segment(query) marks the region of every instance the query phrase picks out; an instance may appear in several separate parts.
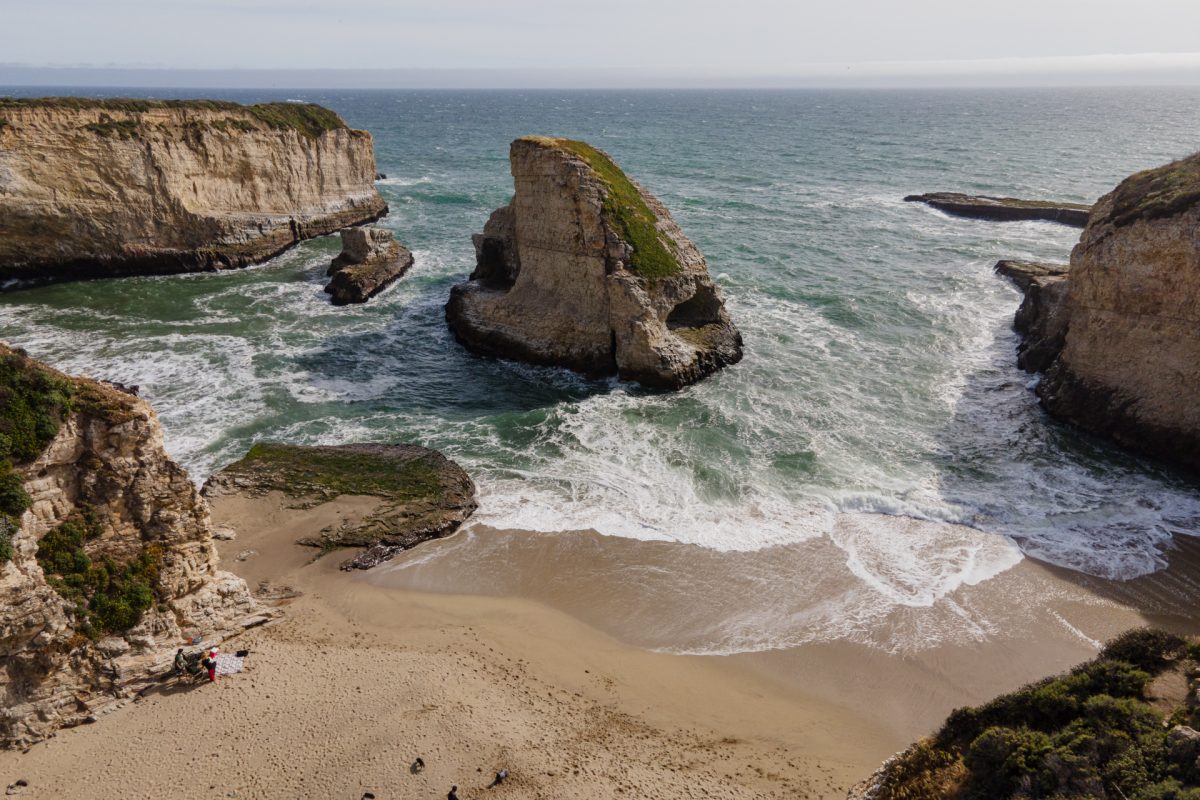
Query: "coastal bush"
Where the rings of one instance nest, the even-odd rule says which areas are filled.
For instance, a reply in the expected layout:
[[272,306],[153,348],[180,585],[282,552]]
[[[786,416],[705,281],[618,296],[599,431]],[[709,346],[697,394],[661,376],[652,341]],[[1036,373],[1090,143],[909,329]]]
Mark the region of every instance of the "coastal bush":
[[108,115],[102,113],[98,122],[90,123],[83,126],[83,128],[105,138],[115,137],[123,140],[139,138],[139,124],[137,120],[129,119],[115,120]]
[[1110,223],[1117,227],[1131,224],[1139,220],[1151,220],[1174,215],[1184,211],[1200,202],[1200,152],[1183,159],[1149,170],[1134,174],[1120,183],[1113,193],[1111,208],[1108,214],[1102,221]]
[[656,214],[649,208],[638,189],[623,171],[605,154],[582,141],[562,139],[554,143],[583,159],[601,179],[609,190],[603,208],[606,215],[633,249],[630,268],[639,275],[649,278],[669,277],[680,273],[681,267],[675,255],[659,234]]
[[1171,724],[1191,717],[1186,705],[1166,714],[1145,701],[1145,689],[1156,676],[1169,669],[1193,669],[1200,648],[1175,634],[1142,628],[1113,639],[1095,659],[1057,677],[1045,679],[977,707],[954,710],[936,735],[910,748],[886,770],[878,797],[888,800],[1030,798],[1117,800],[1169,800],[1173,798],[1200,800],[1200,770],[1195,769],[1197,743],[1185,738],[1170,745]]
[[142,614],[155,603],[153,587],[157,584],[162,549],[157,544],[145,544],[134,558],[122,565],[106,555],[97,562],[86,553],[86,544],[99,536],[102,529],[95,515],[86,512],[68,520],[42,537],[38,544],[37,559],[46,574],[48,583],[67,601],[73,603],[82,619],[81,630],[94,637],[126,631],[140,621]]
[[292,129],[309,138],[314,138],[327,131],[347,128],[346,123],[335,112],[315,104],[288,103],[287,102],[259,104],[245,107],[251,114],[272,128],[282,130]]
[[11,561],[14,556],[13,537],[15,536],[16,526],[9,517],[0,513],[0,565]]

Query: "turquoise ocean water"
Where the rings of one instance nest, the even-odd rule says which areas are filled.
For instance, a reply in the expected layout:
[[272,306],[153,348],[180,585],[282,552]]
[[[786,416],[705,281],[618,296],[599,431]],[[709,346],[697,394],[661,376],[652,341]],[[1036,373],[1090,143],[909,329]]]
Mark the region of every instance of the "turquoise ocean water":
[[[200,480],[260,439],[329,443],[365,440],[417,442],[443,450],[468,468],[480,486],[482,523],[537,531],[592,529],[616,536],[686,542],[726,551],[747,551],[826,535],[837,512],[874,512],[961,523],[1016,543],[1025,555],[1099,576],[1124,579],[1160,569],[1172,534],[1200,534],[1200,492],[1186,478],[1051,421],[1037,407],[1030,377],[1016,369],[1011,324],[1019,293],[990,269],[999,257],[1066,260],[1079,231],[1047,223],[993,223],[956,219],[900,199],[910,192],[953,190],[1091,202],[1128,174],[1200,149],[1200,89],[704,92],[463,92],[155,91],[155,96],[219,96],[246,102],[284,98],[319,102],[373,133],[389,215],[382,223],[415,251],[416,267],[401,283],[363,307],[332,308],[321,290],[337,237],[308,242],[263,266],[230,273],[65,284],[0,294],[0,336],[63,369],[139,385],[163,418],[168,449]],[[443,324],[446,295],[474,266],[470,236],[511,193],[508,141],[528,133],[566,135],[599,145],[663,200],[703,252],[747,343],[744,362],[674,395],[474,356],[458,347]],[[960,568],[986,571],[971,557]]]

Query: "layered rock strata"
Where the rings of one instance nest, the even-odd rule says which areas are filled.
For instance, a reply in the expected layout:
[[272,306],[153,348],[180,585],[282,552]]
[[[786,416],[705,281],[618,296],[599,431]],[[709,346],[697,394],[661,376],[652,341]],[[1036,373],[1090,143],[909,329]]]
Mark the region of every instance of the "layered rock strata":
[[1001,260],[995,266],[996,272],[1009,278],[1026,294],[1014,318],[1013,329],[1023,337],[1017,352],[1018,366],[1029,372],[1040,372],[1048,368],[1061,350],[1065,339],[1068,318],[1065,302],[1069,265],[1010,260]]
[[327,275],[332,278],[323,290],[331,295],[331,302],[335,305],[363,303],[389,286],[405,274],[414,263],[412,252],[395,241],[391,232],[383,229],[355,227],[341,231],[343,251],[331,262]]
[[1072,252],[1069,277],[1035,280],[1018,316],[1038,343],[1026,345],[1037,357],[1026,357],[1026,369],[1045,371],[1037,390],[1044,407],[1053,415],[1114,439],[1127,447],[1195,469],[1200,467],[1200,404],[1194,400],[1200,391],[1200,153],[1186,159],[1130,177],[1098,202],[1087,227]]
[[71,378],[0,344],[0,698],[0,746],[21,746],[50,735],[55,729],[89,720],[162,677],[177,647],[197,636],[210,643],[269,618],[240,578],[218,570],[208,510],[185,471],[165,454],[159,423],[150,405],[133,395],[85,378]]
[[347,569],[366,569],[422,542],[452,534],[477,509],[474,484],[462,468],[435,450],[417,446],[364,443],[333,446],[304,446],[264,443],[256,444],[244,458],[213,475],[203,489],[209,498],[234,494],[255,497],[280,491],[300,506],[317,505],[348,495],[378,498],[378,505],[368,514],[322,532],[321,537],[299,540],[302,544],[329,550],[336,548],[367,548],[363,553],[342,565]]
[[922,202],[951,215],[985,220],[1002,221],[1034,220],[1055,222],[1081,228],[1087,225],[1091,207],[1085,204],[1030,200],[985,196],[977,196],[948,192],[939,192],[905,196],[905,202]]
[[45,98],[36,100],[0,99],[0,280],[37,281],[227,269],[262,262],[302,240],[375,219],[387,212],[387,205],[374,187],[375,164],[370,133],[350,129],[335,113],[316,105],[277,103],[248,106],[218,101],[93,100],[84,98]]
[[709,276],[704,256],[684,235],[664,205],[621,172],[608,155],[579,141],[527,136],[513,142],[509,153],[516,191],[510,204],[494,212],[480,235],[474,237],[478,265],[467,282],[453,287],[446,309],[447,320],[458,341],[480,354],[568,368],[593,376],[615,375],[656,388],[678,389],[742,358],[742,338],[726,312],[721,294]]

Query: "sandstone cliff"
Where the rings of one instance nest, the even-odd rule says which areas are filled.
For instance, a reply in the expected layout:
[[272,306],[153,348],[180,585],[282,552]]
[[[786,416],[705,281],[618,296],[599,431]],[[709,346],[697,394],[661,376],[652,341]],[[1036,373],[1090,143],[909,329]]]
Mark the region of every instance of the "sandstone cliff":
[[92,100],[82,98],[49,98],[32,100],[0,99],[0,279],[44,280],[226,269],[262,262],[304,239],[381,217],[388,208],[374,187],[375,164],[370,133],[349,129],[336,114],[318,106],[282,103],[248,106],[216,101]]
[[475,241],[478,264],[469,281],[454,287],[446,309],[448,323],[460,343],[482,354],[570,368],[593,376],[614,375],[658,388],[679,388],[741,359],[742,339],[725,310],[720,292],[709,277],[703,255],[684,235],[663,204],[628,178],[606,154],[578,141],[527,136],[512,143],[510,157],[516,190],[511,204],[496,211]]
[[81,378],[70,378],[0,344],[0,699],[0,746],[21,745],[43,738],[59,727],[88,719],[141,687],[168,665],[175,649],[189,636],[219,639],[265,618],[241,579],[218,570],[207,508],[184,471],[165,454],[156,415],[146,402],[107,385]]
[[1095,432],[1110,436],[1125,446],[1193,468],[1200,467],[1200,333],[1200,153],[1186,159],[1130,177],[1097,203],[1089,223],[1071,254],[1070,272],[1065,284],[1028,294],[1023,312],[1032,330],[1043,332],[1039,353],[1026,368],[1046,370],[1037,392],[1048,412]]

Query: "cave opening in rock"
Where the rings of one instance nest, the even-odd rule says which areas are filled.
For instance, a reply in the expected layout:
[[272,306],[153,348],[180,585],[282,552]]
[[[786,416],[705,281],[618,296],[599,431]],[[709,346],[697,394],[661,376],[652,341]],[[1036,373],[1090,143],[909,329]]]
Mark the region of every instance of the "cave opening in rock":
[[701,285],[696,287],[696,291],[691,297],[675,306],[668,315],[666,321],[668,328],[674,330],[684,328],[697,328],[720,322],[721,303],[714,286]]

